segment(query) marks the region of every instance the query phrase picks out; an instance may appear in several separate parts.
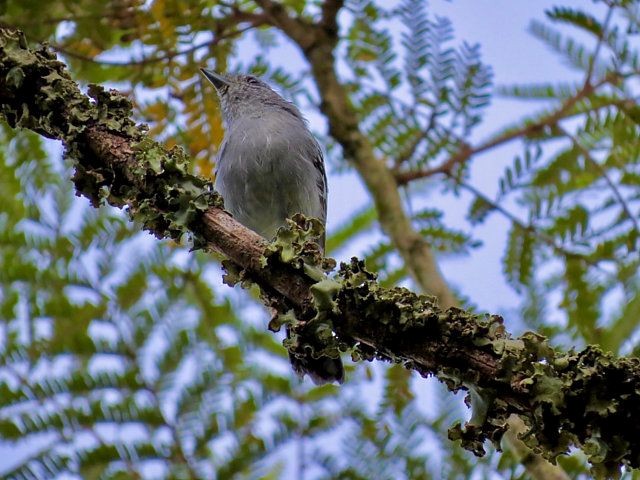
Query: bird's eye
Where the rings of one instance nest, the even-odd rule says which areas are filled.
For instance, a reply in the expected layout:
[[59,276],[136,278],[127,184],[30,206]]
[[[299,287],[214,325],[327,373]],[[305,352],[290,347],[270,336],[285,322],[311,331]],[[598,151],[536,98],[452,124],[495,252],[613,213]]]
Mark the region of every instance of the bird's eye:
[[247,80],[248,83],[256,85],[259,84],[259,80],[256,78],[248,75]]

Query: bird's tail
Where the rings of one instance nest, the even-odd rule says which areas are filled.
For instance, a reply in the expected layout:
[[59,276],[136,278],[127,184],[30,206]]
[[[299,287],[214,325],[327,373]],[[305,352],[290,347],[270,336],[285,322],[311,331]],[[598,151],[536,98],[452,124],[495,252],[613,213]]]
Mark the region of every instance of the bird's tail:
[[[344,370],[342,362],[339,356],[335,357],[325,355],[315,358],[309,351],[293,351],[289,348],[289,357],[293,369],[301,378],[308,374],[314,384],[319,385],[336,382],[340,384],[344,383]],[[290,338],[291,334],[291,329],[287,327],[286,332],[287,337]]]
[[319,385],[336,382],[340,384],[344,383],[344,370],[342,362],[340,358],[334,358],[327,356],[322,356],[316,359],[310,355],[301,358],[290,352],[289,357],[294,371],[301,377],[308,374],[314,384]]

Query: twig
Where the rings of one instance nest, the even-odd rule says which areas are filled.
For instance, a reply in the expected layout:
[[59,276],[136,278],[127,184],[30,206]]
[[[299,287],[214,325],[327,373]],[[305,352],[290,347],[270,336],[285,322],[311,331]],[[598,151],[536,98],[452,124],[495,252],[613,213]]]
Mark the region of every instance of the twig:
[[598,36],[597,42],[592,58],[590,59],[588,68],[584,84],[587,85],[591,82],[596,62],[604,40],[609,24],[611,20],[614,8],[614,4],[610,4],[608,8],[607,14],[604,22],[603,23],[602,30]]
[[416,132],[412,141],[403,152],[396,156],[394,162],[395,168],[399,168],[402,164],[406,162],[412,158],[420,145],[427,137],[431,129],[428,128],[424,130]]
[[533,225],[525,223],[500,204],[492,200],[487,196],[472,185],[459,178],[454,177],[452,173],[447,172],[444,174],[459,186],[469,192],[477,198],[489,205],[491,209],[500,213],[518,228],[531,234],[549,246],[557,253],[567,258],[580,259],[591,266],[600,268],[597,262],[578,252],[572,251],[560,245],[550,236],[541,231]]
[[637,220],[631,211],[628,204],[606,170],[600,163],[596,161],[590,153],[589,150],[582,145],[577,137],[563,128],[559,128],[560,132],[570,140],[575,148],[580,152],[585,160],[594,167],[603,178],[609,187],[624,212],[626,217],[632,222],[634,229],[638,232],[640,232],[640,227]]
[[507,143],[513,140],[531,135],[546,127],[555,125],[570,114],[577,103],[590,95],[598,88],[612,81],[613,75],[608,75],[595,84],[587,83],[574,95],[566,100],[554,111],[533,122],[526,124],[519,128],[506,131],[474,147],[466,145],[442,164],[434,168],[400,172],[396,173],[396,178],[399,184],[405,184],[411,181],[440,174],[448,174],[458,165],[466,162],[473,156]]
[[235,30],[198,44],[192,46],[184,50],[178,52],[172,51],[168,51],[163,55],[154,57],[152,56],[143,58],[136,60],[123,62],[106,60],[101,60],[71,51],[59,45],[52,45],[51,48],[61,54],[84,61],[106,66],[139,66],[171,60],[178,57],[190,54],[200,49],[217,45],[220,41],[242,35],[248,31],[257,27],[260,24],[253,23],[246,27]]

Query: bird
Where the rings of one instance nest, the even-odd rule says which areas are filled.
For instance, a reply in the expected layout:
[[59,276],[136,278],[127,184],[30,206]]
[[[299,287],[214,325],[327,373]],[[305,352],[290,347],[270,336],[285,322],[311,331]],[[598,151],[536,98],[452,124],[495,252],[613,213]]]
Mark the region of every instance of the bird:
[[[328,190],[322,150],[299,109],[276,92],[263,80],[253,75],[237,74],[221,74],[206,68],[201,68],[201,73],[215,87],[219,100],[225,134],[216,158],[214,189],[222,196],[226,210],[239,222],[268,240],[274,239],[279,227],[286,225],[286,219],[297,213],[316,218],[326,225],[327,198]],[[344,374],[341,358],[302,356],[289,354],[293,369],[301,376],[307,373],[315,384],[343,382]],[[324,253],[325,234],[316,240]]]

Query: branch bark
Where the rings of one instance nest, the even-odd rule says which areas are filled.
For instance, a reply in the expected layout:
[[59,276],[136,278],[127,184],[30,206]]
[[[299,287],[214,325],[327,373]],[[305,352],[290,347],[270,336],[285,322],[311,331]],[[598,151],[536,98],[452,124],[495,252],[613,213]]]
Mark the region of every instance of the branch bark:
[[105,201],[117,207],[124,207],[158,237],[192,234],[198,246],[206,246],[226,255],[245,270],[245,278],[257,283],[280,306],[294,306],[312,336],[320,324],[333,328],[340,349],[349,349],[354,357],[363,360],[379,359],[401,363],[425,376],[435,375],[452,390],[468,389],[474,414],[469,424],[452,428],[449,435],[477,454],[483,454],[483,442],[488,439],[498,446],[510,416],[515,413],[525,421],[527,434],[519,438],[530,448],[552,460],[574,446],[584,449],[598,477],[614,475],[622,465],[640,468],[640,359],[630,358],[616,359],[594,347],[564,353],[552,349],[543,337],[531,332],[514,339],[505,330],[501,317],[477,315],[454,308],[444,310],[430,297],[416,294],[404,288],[383,289],[357,259],[342,265],[333,279],[310,277],[299,254],[289,263],[270,257],[265,267],[265,241],[227,216],[206,180],[187,174],[188,159],[177,149],[167,151],[151,140],[130,120],[131,104],[121,95],[92,86],[89,97],[82,94],[52,53],[44,47],[32,51],[21,34],[0,28],[0,113],[12,128],[28,128],[44,136],[64,141],[68,155],[76,164],[75,182],[79,193],[88,196],[95,205]]

